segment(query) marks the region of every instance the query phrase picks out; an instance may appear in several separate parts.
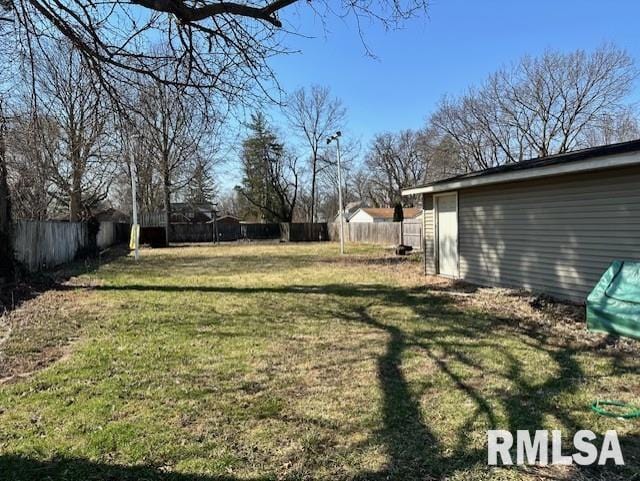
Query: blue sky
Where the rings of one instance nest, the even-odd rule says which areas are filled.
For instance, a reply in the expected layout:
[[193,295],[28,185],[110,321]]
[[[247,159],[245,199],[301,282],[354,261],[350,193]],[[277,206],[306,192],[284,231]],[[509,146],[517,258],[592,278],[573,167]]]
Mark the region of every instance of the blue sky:
[[526,54],[536,55],[548,48],[569,51],[581,48],[590,51],[607,40],[625,49],[640,62],[640,46],[637,20],[640,16],[640,2],[635,1],[489,0],[433,0],[427,17],[408,22],[402,30],[386,32],[378,26],[366,27],[367,45],[378,58],[368,57],[353,24],[333,17],[326,24],[326,32],[305,2],[283,14],[284,22],[302,33],[316,37],[309,39],[289,34],[285,40],[286,47],[301,52],[275,58],[271,63],[283,88],[288,91],[315,83],[329,86],[334,94],[342,99],[348,110],[350,134],[360,138],[365,147],[376,132],[421,127],[444,94],[459,94],[471,85],[480,83],[492,72]]
[[481,82],[488,74],[526,54],[537,54],[549,48],[569,51],[580,48],[589,50],[608,40],[626,49],[636,58],[640,57],[640,37],[638,27],[640,15],[640,2],[636,1],[512,1],[434,0],[429,10],[429,18],[412,21],[401,31],[384,32],[381,28],[367,28],[368,44],[379,59],[367,57],[357,32],[337,18],[330,20],[326,37],[311,14],[304,14],[308,9],[305,4],[287,15],[292,24],[298,26],[302,32],[320,35],[312,40],[290,36],[286,44],[302,53],[277,58],[272,64],[285,90],[316,83],[327,85],[343,100],[348,109],[351,129],[368,139],[375,132],[420,126],[444,93],[460,93],[469,85]]

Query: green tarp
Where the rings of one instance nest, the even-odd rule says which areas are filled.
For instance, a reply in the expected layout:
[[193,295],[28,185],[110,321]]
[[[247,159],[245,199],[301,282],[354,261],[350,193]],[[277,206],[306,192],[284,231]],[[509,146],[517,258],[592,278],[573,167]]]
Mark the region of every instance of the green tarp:
[[625,261],[615,260],[609,267],[587,298],[586,307],[587,326],[590,330],[615,334],[640,339],[640,262]]

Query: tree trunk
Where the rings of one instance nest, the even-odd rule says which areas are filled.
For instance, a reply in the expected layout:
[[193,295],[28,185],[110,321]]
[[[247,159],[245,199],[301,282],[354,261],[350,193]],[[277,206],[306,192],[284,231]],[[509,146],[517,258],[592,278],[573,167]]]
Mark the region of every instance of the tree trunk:
[[310,222],[314,224],[316,214],[315,207],[316,185],[317,163],[317,156],[314,152],[312,162],[312,175],[311,198],[311,203]]
[[76,222],[81,220],[82,200],[81,183],[80,177],[77,172],[73,172],[72,189],[70,193],[70,221]]
[[171,217],[170,192],[170,187],[169,174],[165,170],[164,175],[163,190],[164,209],[165,225],[165,240],[168,247],[170,240],[171,221],[170,223]]
[[10,196],[7,179],[6,156],[5,131],[5,121],[1,103],[0,103],[0,285],[13,280],[14,276],[13,234],[12,229],[11,205]]

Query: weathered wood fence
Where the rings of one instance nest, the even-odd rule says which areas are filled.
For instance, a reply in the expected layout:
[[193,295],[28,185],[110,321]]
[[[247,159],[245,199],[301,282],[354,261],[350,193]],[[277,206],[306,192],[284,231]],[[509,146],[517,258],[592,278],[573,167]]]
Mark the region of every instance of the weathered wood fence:
[[172,223],[170,233],[170,242],[213,242],[213,224],[203,223]]
[[423,235],[423,221],[421,217],[420,218],[408,219],[403,222],[404,232],[404,244],[409,245],[418,250],[422,249]]
[[[16,259],[32,272],[54,267],[72,261],[90,247],[89,230],[86,222],[40,221],[29,221],[23,220],[17,222],[14,227],[14,237],[13,241]],[[96,237],[97,246],[102,249],[120,242],[126,242],[128,235],[128,224],[122,224],[110,222],[101,222],[99,231]]]
[[328,227],[327,223],[280,223],[280,239],[283,241],[299,242],[310,241],[328,241],[329,239]]
[[[380,222],[378,223],[352,222],[344,224],[344,235],[347,242],[376,244],[386,246],[398,245],[401,241],[401,227],[399,222]],[[422,244],[422,224],[421,219],[409,219],[403,222],[404,234],[404,244],[412,246],[415,249],[420,249]],[[329,224],[328,234],[331,240],[338,241],[340,225],[339,222]]]
[[242,239],[280,239],[280,224],[263,224],[259,223],[251,224],[227,224],[221,223],[216,226],[210,222],[208,223],[172,223],[170,226],[169,238],[171,242],[213,242],[217,233],[218,241],[234,241]]
[[97,235],[97,244],[98,248],[103,249],[119,243],[125,243],[129,241],[130,231],[130,224],[126,223],[110,222],[100,222],[100,228]]
[[142,227],[161,227],[165,225],[165,219],[164,212],[140,212],[139,215],[139,222]]
[[[326,223],[245,223],[236,224],[220,223],[215,225],[210,223],[171,223],[169,236],[171,242],[213,242],[216,236],[219,241],[256,240],[279,239],[283,241],[299,242],[310,241],[325,241],[329,240],[328,228]],[[159,219],[143,218],[143,227],[159,226],[164,227],[164,222]],[[145,224],[149,220],[149,225]]]

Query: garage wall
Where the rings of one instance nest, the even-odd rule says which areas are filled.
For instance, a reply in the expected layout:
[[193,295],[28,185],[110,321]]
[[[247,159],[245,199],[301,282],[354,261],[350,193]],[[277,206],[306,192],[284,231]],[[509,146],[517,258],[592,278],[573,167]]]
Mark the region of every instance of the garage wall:
[[[359,209],[350,219],[349,217],[349,222],[361,223],[366,222],[370,222],[368,223],[374,222],[374,220],[371,215]],[[339,222],[339,218],[337,218],[336,221]]]
[[640,259],[640,166],[592,173],[568,175],[552,178],[459,190],[459,249],[461,278],[479,284],[525,288],[576,301],[582,301],[613,259]]
[[430,194],[423,194],[423,228],[425,255],[425,273],[431,275],[436,274],[435,255],[434,223],[434,209],[433,196]]

